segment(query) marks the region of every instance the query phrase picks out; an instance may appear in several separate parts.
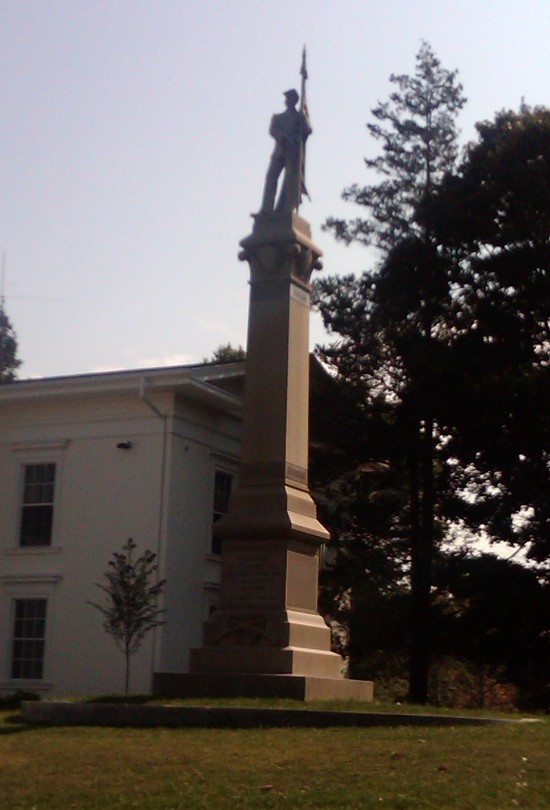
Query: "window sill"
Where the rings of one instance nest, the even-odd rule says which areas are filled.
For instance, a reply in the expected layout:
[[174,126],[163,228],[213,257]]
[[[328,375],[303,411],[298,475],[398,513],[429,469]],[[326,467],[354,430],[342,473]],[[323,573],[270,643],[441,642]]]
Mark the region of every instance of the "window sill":
[[8,690],[11,692],[18,690],[31,692],[36,691],[45,692],[49,691],[53,688],[53,684],[42,680],[22,679],[10,679],[12,680],[0,681],[0,692],[4,692]]
[[4,549],[4,554],[9,555],[23,555],[23,556],[31,554],[48,555],[54,555],[62,552],[62,547],[56,546],[22,546],[20,547],[13,547]]

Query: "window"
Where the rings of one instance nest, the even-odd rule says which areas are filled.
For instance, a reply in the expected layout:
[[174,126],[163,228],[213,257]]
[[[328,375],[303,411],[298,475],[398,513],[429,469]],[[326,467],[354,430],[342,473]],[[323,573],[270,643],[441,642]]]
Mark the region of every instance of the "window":
[[215,528],[216,523],[227,511],[232,488],[233,478],[229,473],[218,470],[215,472],[214,491],[213,516],[213,528],[211,548],[211,552],[216,555],[220,555],[222,542],[220,537],[216,535]]
[[16,679],[42,679],[43,673],[47,600],[42,598],[34,598],[32,599],[15,599],[15,605],[11,678]]
[[56,465],[52,463],[25,464],[20,531],[20,546],[47,546],[51,544],[53,523],[54,494]]

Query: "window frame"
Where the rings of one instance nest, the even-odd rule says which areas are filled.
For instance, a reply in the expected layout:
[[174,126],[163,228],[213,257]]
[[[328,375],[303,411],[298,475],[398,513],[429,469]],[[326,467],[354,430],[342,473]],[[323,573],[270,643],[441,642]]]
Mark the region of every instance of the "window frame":
[[[23,549],[38,548],[50,548],[53,542],[56,508],[56,485],[58,477],[58,464],[54,461],[30,461],[21,463],[21,472],[18,532],[18,546]],[[47,525],[47,540],[44,532],[44,540],[37,541],[30,533],[26,535],[25,528],[27,523],[36,523],[36,521],[28,521],[26,517],[39,511],[47,510],[47,522],[42,519],[40,522]],[[49,467],[53,468],[52,478],[41,481],[28,481],[28,473],[32,468],[44,470]],[[50,497],[41,501],[35,501],[32,495],[27,501],[27,492],[33,488],[52,490]],[[32,537],[29,542],[26,537]]]
[[220,602],[220,583],[209,581],[204,583],[203,588],[203,621],[208,621],[214,612],[219,608]]
[[[215,525],[223,516],[227,511],[231,496],[235,490],[236,478],[236,473],[225,467],[217,465],[214,470],[212,485],[211,510],[210,555],[218,559],[221,557],[221,538],[217,537],[215,531]],[[218,493],[217,485],[218,477],[224,476],[229,482],[229,491],[226,496],[227,501],[224,510],[216,509],[216,501]]]
[[[13,490],[7,534],[7,538],[11,537],[11,544],[4,548],[5,553],[18,554],[48,554],[60,551],[61,514],[62,492],[64,472],[65,452],[70,440],[66,439],[41,441],[21,442],[12,445],[10,449],[14,457],[13,477],[12,482]],[[21,545],[22,517],[26,466],[35,465],[55,464],[55,477],[53,499],[53,513],[50,543],[46,545]]]
[[[56,657],[52,654],[56,647],[56,625],[58,614],[58,588],[64,577],[59,572],[49,574],[10,574],[0,575],[0,652],[2,660],[0,667],[0,690],[30,689],[43,693],[50,691],[53,686],[51,681],[52,669],[55,665]],[[12,662],[15,608],[15,600],[45,599],[47,603],[46,613],[45,644],[42,679],[12,679]]]
[[[44,680],[44,674],[46,666],[46,656],[49,606],[47,597],[34,595],[14,596],[11,601],[10,647],[9,666],[9,680],[20,682],[40,682]],[[22,607],[25,603],[29,607],[30,603],[41,604],[43,611],[42,615],[23,615],[18,616],[18,607]],[[18,622],[27,624],[32,628],[34,623],[42,623],[41,634],[30,634],[28,630],[26,636],[20,629],[18,632]],[[41,645],[40,656],[31,656],[28,650],[36,649],[36,644]],[[16,657],[17,644],[21,645],[21,654]],[[23,674],[28,671],[32,674]],[[37,664],[39,669],[34,669]],[[27,654],[24,653],[27,647]]]

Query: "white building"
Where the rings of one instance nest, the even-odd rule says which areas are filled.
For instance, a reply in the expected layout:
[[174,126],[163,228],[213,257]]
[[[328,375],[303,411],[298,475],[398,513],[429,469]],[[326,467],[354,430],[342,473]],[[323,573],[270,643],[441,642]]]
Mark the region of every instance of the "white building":
[[212,534],[213,521],[225,510],[228,492],[238,468],[244,363],[230,363],[105,373],[18,382],[0,387],[0,693],[23,689],[51,695],[89,694],[121,692],[124,684],[124,658],[102,627],[102,615],[87,602],[104,599],[95,583],[101,582],[109,561],[130,536],[136,541],[138,554],[147,548],[158,554],[159,575],[167,580],[161,607],[166,608],[166,624],[149,633],[132,662],[131,692],[150,692],[153,671],[187,671],[189,649],[201,644],[202,623],[216,602],[219,579],[219,552]]

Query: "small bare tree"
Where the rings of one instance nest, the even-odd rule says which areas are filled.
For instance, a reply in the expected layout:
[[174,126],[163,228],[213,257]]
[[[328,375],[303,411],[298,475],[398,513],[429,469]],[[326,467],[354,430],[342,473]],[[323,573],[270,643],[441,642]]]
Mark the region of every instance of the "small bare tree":
[[104,572],[106,584],[95,583],[107,595],[107,604],[103,605],[93,602],[88,602],[103,614],[104,618],[103,626],[106,632],[113,637],[118,647],[125,654],[125,695],[128,695],[130,674],[130,657],[138,651],[147,632],[165,623],[159,617],[166,611],[157,607],[158,599],[167,580],[153,581],[159,567],[154,563],[156,555],[148,549],[135,560],[133,554],[137,544],[130,537],[123,547],[122,552],[113,552],[113,559],[108,562],[108,570]]

